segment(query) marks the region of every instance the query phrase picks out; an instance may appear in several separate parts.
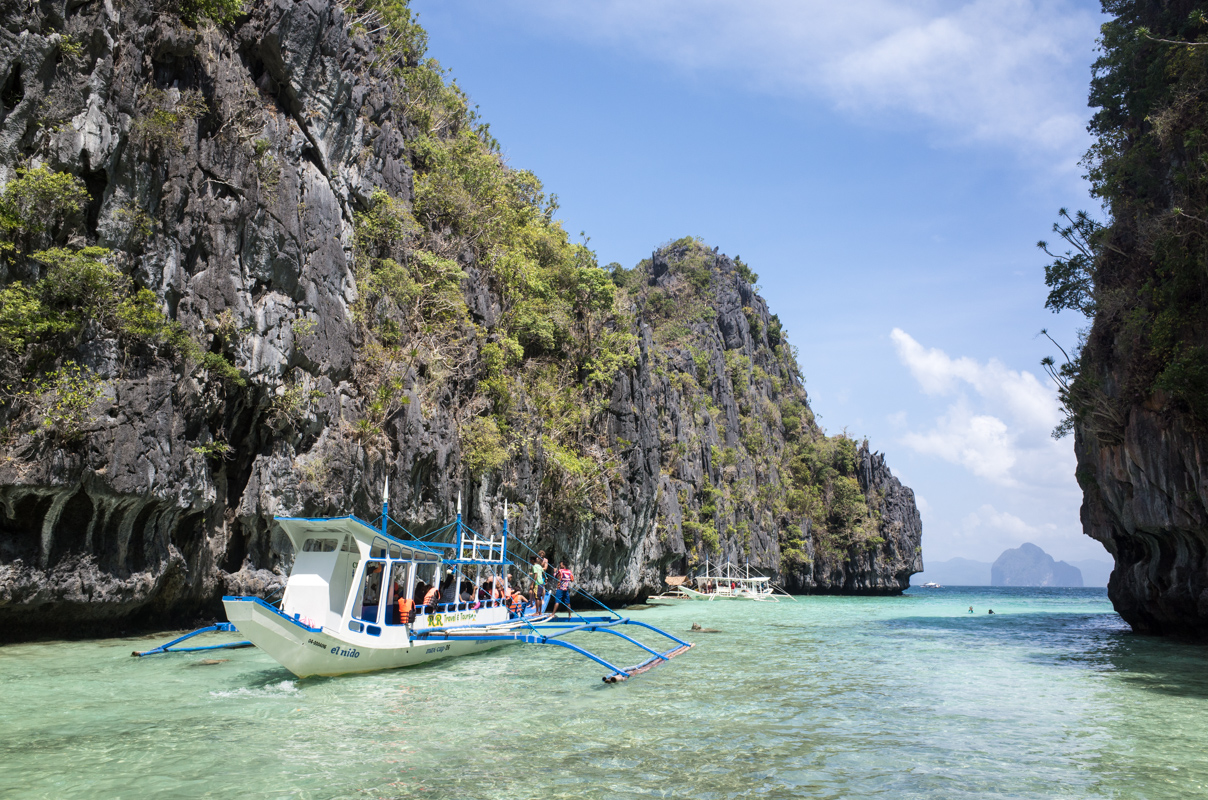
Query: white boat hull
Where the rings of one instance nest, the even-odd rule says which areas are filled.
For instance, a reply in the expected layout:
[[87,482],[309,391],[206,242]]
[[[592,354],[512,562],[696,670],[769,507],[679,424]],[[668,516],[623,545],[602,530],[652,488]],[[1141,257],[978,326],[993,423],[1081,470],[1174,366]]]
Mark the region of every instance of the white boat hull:
[[770,601],[777,601],[772,593],[730,592],[701,593],[686,587],[680,587],[687,599],[698,601],[729,600]]
[[249,598],[223,598],[228,619],[247,639],[298,677],[331,676],[404,667],[450,657],[471,654],[515,643],[511,641],[459,641],[455,638],[407,641],[407,629],[403,627],[386,627],[383,638],[355,632],[339,633],[326,627],[315,629],[289,618],[272,608]]

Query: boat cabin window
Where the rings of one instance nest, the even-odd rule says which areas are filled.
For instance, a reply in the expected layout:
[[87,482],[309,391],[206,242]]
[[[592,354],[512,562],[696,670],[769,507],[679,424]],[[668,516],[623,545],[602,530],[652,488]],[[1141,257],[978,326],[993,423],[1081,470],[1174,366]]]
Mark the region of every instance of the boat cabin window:
[[365,570],[352,616],[367,622],[377,622],[378,608],[382,593],[385,562],[381,561],[367,561]]
[[341,552],[350,552],[354,553],[358,552],[354,538],[350,535],[345,535],[341,548]]
[[[414,602],[417,607],[423,604],[424,596],[430,588],[437,586],[440,575],[439,568],[440,564],[439,560],[429,562],[417,562],[416,567],[415,581],[416,589],[414,593]],[[423,586],[421,591],[420,585],[422,581]]]
[[305,552],[335,552],[337,547],[337,540],[333,538],[309,538],[304,543],[302,550]]
[[371,545],[370,556],[372,558],[385,558],[387,553],[388,546],[386,541],[380,537],[375,537]]
[[[411,621],[408,613],[408,618],[403,618],[403,606],[400,606],[399,600],[408,600],[408,574],[411,566],[411,562],[396,561],[391,563],[391,576],[384,623],[388,625],[398,625],[407,624]],[[408,604],[404,604],[409,609],[414,606]]]
[[391,559],[401,559],[403,556],[401,546],[393,543],[389,544],[389,554]]

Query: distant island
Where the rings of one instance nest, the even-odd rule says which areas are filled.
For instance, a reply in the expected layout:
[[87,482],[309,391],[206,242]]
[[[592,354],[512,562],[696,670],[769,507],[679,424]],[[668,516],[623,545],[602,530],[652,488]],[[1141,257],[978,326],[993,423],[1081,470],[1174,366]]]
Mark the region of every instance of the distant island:
[[1080,587],[1084,585],[1081,571],[1076,567],[1063,561],[1056,561],[1040,547],[1030,543],[1025,543],[1018,548],[1005,550],[991,566],[991,586],[1037,586],[1060,587]]
[[[949,586],[1036,585],[1078,585],[1090,587],[1106,587],[1113,568],[1111,561],[1090,559],[1067,562],[1054,562],[1075,568],[1080,574],[1081,583],[997,583],[992,580],[993,567],[1007,554],[1018,552],[1021,548],[1005,551],[995,563],[959,557],[941,561],[925,561],[925,571],[912,576],[911,581],[912,586],[920,586],[927,581]],[[1038,549],[1045,557],[1052,559],[1037,546],[1029,544],[1023,547]]]

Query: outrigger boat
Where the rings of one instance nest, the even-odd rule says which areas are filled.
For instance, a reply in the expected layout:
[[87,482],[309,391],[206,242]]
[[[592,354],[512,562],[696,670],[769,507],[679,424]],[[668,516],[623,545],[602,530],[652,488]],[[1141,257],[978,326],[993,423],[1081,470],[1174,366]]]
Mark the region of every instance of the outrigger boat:
[[[430,533],[428,537],[453,529],[453,543],[417,539],[389,515],[385,497],[379,526],[351,516],[328,518],[275,518],[294,546],[296,556],[279,608],[256,596],[227,596],[222,599],[230,624],[203,629],[137,656],[176,651],[171,646],[202,631],[233,629],[299,677],[330,676],[403,667],[519,643],[560,646],[595,661],[609,670],[604,682],[620,682],[682,654],[694,645],[655,627],[622,616],[601,604],[608,616],[582,616],[560,623],[543,610],[505,598],[464,601],[457,598],[465,577],[507,578],[509,541],[506,502],[501,532],[484,538],[462,522],[460,495],[455,522]],[[620,667],[563,638],[580,632],[611,634],[640,648],[649,657],[634,666]],[[452,602],[426,605],[414,593],[419,580],[435,587],[452,576]],[[620,631],[625,626],[647,629],[670,640],[673,646],[660,652]],[[389,522],[395,523],[403,536],[389,534]]]
[[747,600],[763,602],[779,602],[780,596],[796,601],[792,596],[772,584],[769,577],[752,574],[748,564],[745,569],[745,574],[741,574],[738,568],[728,561],[713,573],[707,560],[705,573],[693,579],[697,588],[690,588],[687,577],[669,577],[665,580],[672,589],[651,599],[659,600],[682,600],[703,601],[726,600]]

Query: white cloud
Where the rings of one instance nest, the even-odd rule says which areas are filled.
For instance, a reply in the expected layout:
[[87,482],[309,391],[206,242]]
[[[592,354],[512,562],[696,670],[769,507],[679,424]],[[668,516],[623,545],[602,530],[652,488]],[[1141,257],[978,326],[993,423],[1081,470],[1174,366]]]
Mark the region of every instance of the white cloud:
[[985,363],[966,357],[954,358],[936,348],[927,349],[902,330],[896,328],[889,334],[901,362],[907,367],[926,395],[951,399],[928,431],[907,431],[901,441],[919,454],[931,455],[966,468],[971,474],[1003,486],[1030,485],[1040,487],[1069,484],[1074,470],[1072,449],[1068,444],[1052,440],[1049,434],[1061,417],[1055,390],[1029,372],[1012,370],[993,358]]
[[958,403],[944,416],[939,419],[935,428],[925,433],[907,433],[902,439],[903,443],[920,453],[938,456],[950,462],[960,464],[976,475],[1006,485],[1015,483],[1010,473],[1016,462],[1014,439],[1004,422],[994,416],[970,414],[964,403]]
[[964,382],[984,397],[997,399],[1006,405],[1012,415],[1029,426],[1040,426],[1050,430],[1061,420],[1055,390],[1049,385],[1038,380],[1032,373],[1011,370],[994,358],[983,364],[967,357],[952,358],[938,348],[926,349],[902,330],[896,328],[889,334],[901,361],[906,365],[925,393],[932,396],[953,394]]
[[[962,520],[963,526],[967,531],[983,534],[992,533],[1017,545],[1028,541],[1043,540],[1044,536],[1041,528],[1031,525],[1011,513],[1000,511],[990,504],[983,504],[980,508],[968,515]],[[1055,526],[1050,524],[1043,527],[1048,530],[1055,530]]]
[[1042,151],[1063,158],[1083,152],[1088,141],[1085,129],[1086,84],[1100,17],[1086,5],[1058,0],[850,0],[843,3],[803,0],[541,0],[514,6],[517,12],[537,12],[562,35],[634,50],[642,57],[668,62],[687,72],[706,72],[737,78],[771,94],[817,96],[854,115],[872,118],[903,113],[926,121],[950,138],[1008,144],[1026,152]]

